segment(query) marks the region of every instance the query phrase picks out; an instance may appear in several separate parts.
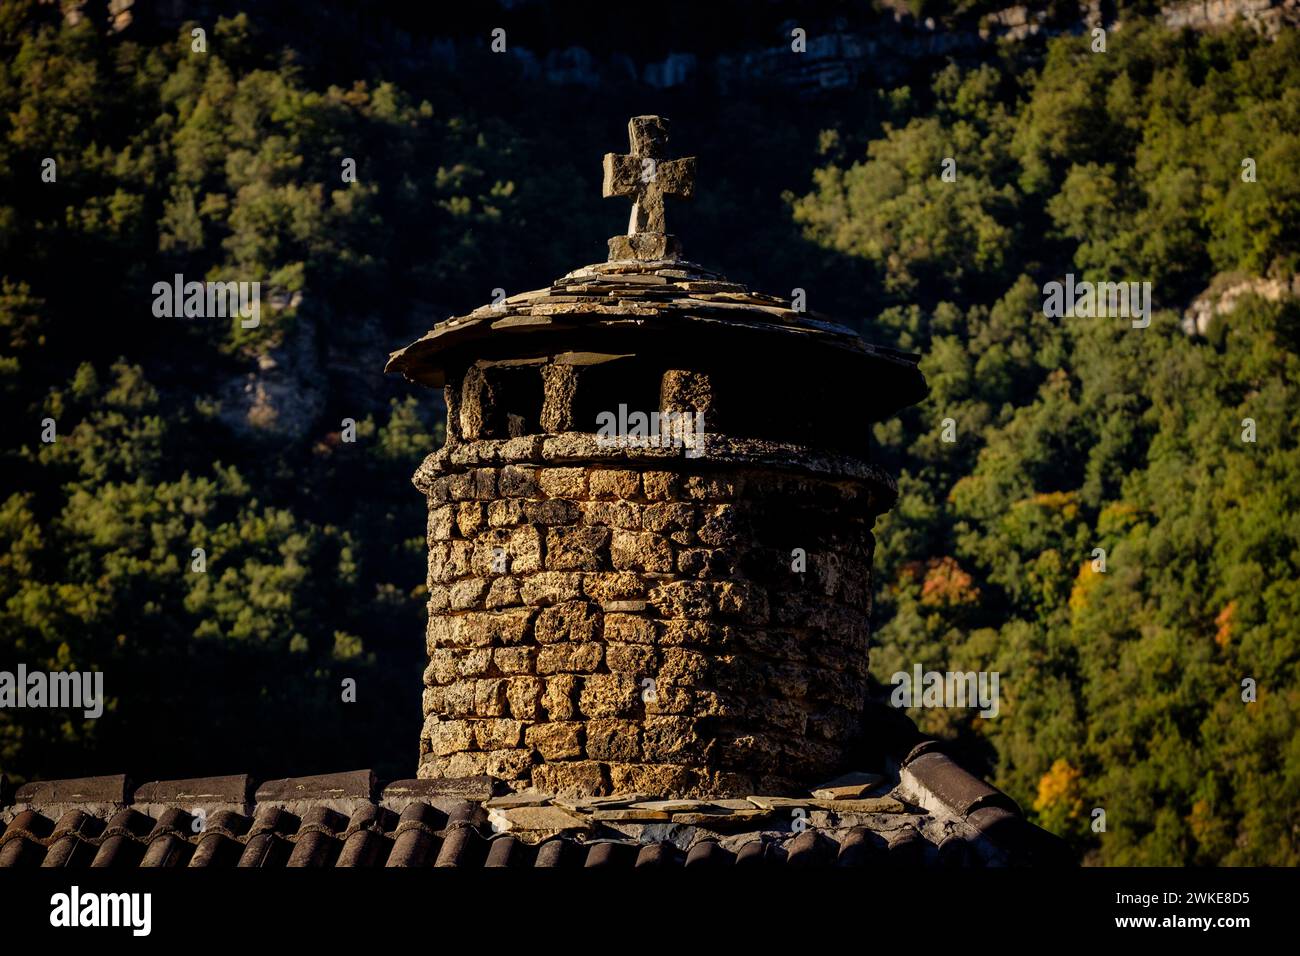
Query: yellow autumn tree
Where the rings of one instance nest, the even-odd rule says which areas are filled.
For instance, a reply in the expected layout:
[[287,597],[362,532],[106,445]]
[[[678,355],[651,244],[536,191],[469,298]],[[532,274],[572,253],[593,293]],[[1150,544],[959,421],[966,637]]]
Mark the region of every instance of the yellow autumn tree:
[[1062,833],[1083,815],[1084,803],[1081,783],[1082,773],[1064,758],[1058,758],[1039,780],[1037,795],[1032,806],[1040,818],[1041,825],[1053,832]]

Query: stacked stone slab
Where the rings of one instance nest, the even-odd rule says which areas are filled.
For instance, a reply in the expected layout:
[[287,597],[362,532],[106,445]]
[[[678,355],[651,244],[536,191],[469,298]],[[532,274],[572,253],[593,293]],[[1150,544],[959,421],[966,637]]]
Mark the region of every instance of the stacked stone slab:
[[[491,774],[524,786],[576,794],[732,795],[782,792],[836,774],[865,733],[873,521],[896,497],[893,480],[867,459],[870,424],[919,399],[926,390],[914,356],[869,346],[848,329],[676,258],[639,258],[651,250],[671,256],[679,244],[664,233],[635,233],[610,240],[611,261],[578,270],[540,289],[444,322],[390,359],[389,369],[446,391],[447,443],[422,463],[414,483],[428,497],[429,609],[420,777]],[[702,437],[686,445],[596,434],[622,410],[702,415]]]

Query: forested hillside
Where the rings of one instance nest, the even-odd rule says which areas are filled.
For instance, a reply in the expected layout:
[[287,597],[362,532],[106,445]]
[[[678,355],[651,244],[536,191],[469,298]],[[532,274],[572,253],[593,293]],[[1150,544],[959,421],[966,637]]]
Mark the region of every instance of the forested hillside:
[[[917,713],[924,726],[986,751],[996,782],[1036,811],[1044,825],[1094,848],[1099,862],[1115,864],[1263,863],[1297,865],[1300,818],[1300,453],[1293,419],[1300,402],[1300,311],[1294,302],[1247,295],[1198,336],[1184,333],[1180,312],[1219,275],[1215,291],[1266,275],[1289,285],[1300,261],[1300,44],[1291,32],[1274,44],[1133,30],[1095,55],[1084,38],[1054,40],[1041,72],[1028,77],[994,64],[937,76],[932,107],[901,113],[862,149],[840,153],[816,173],[816,189],[794,202],[794,215],[818,243],[872,263],[894,305],[875,324],[922,355],[931,398],[876,432],[904,492],[879,529],[875,674],[881,681],[918,660],[935,669],[990,669],[1003,675],[1003,707],[996,720],[940,709]],[[1121,318],[1045,319],[1041,284],[1068,272],[1093,280],[1150,280],[1157,311],[1148,329]],[[1091,811],[1107,811],[1107,839],[1090,833]],[[945,156],[958,161],[955,184],[935,176]],[[1258,702],[1242,703],[1244,678],[1258,682]],[[1242,182],[1245,158],[1256,162],[1257,182]],[[956,442],[942,441],[942,419],[953,419]],[[1243,441],[1246,418],[1256,423],[1256,441]],[[1097,547],[1105,551],[1105,572],[1094,571]]]
[[[688,257],[772,293],[807,288],[811,305],[858,323],[867,339],[921,352],[931,397],[875,431],[882,461],[900,476],[901,501],[878,525],[874,673],[883,687],[900,668],[999,670],[999,717],[933,709],[913,714],[925,729],[956,738],[968,760],[1094,863],[1300,863],[1300,464],[1293,418],[1300,405],[1300,307],[1277,292],[1300,270],[1300,46],[1296,34],[1182,33],[1132,20],[1095,54],[1087,36],[1059,36],[1027,53],[1008,43],[978,61],[921,69],[910,83],[794,102],[762,91],[571,89],[523,81],[518,66],[472,50],[449,62],[408,56],[357,68],[323,36],[271,37],[246,15],[208,24],[208,52],[194,54],[188,28],[156,42],[52,22],[18,2],[0,11],[0,665],[105,670],[109,709],[97,722],[55,711],[0,711],[0,765],[12,779],[126,771],[151,777],[246,772],[275,776],[372,766],[392,777],[414,771],[423,647],[425,506],[408,476],[441,439],[440,396],[381,378],[383,357],[442,317],[601,259],[627,208],[600,202],[600,153],[623,149],[627,116],[652,111],[673,117],[676,148],[701,156],[698,202],[669,209]],[[151,287],[176,275],[262,281],[262,325],[155,318]],[[1042,284],[1070,272],[1080,279],[1150,281],[1156,310],[1148,329],[1121,319],[1045,319]],[[1200,329],[1184,330],[1183,312],[1201,294],[1256,287]],[[343,677],[358,680],[357,703],[340,702]],[[1095,807],[1107,813],[1105,840],[1088,827]],[[1257,681],[1257,702],[1242,703],[1242,679]],[[43,420],[54,419],[58,441],[42,443]],[[342,441],[343,419],[355,419],[357,442]],[[57,180],[41,180],[44,159],[56,159]],[[192,571],[193,549],[205,549],[206,572]],[[339,178],[350,157],[358,181]]]

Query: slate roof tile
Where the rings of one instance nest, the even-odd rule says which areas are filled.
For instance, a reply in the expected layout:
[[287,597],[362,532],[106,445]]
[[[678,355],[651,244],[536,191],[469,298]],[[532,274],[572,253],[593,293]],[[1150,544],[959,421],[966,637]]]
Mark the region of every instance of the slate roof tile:
[[697,344],[724,340],[730,350],[753,348],[758,350],[816,348],[841,357],[847,366],[880,379],[877,395],[864,410],[871,420],[881,419],[925,396],[926,389],[914,354],[866,343],[854,331],[814,311],[795,308],[790,300],[751,291],[693,263],[677,260],[641,262],[598,263],[573,271],[546,288],[511,295],[502,302],[440,321],[420,339],[391,354],[385,371],[399,371],[409,380],[436,387],[446,384],[447,371],[469,353],[481,358],[488,342],[499,347],[502,335],[528,337],[513,346],[542,356],[576,348],[598,351],[618,340],[618,331],[632,322],[644,340],[688,333]]

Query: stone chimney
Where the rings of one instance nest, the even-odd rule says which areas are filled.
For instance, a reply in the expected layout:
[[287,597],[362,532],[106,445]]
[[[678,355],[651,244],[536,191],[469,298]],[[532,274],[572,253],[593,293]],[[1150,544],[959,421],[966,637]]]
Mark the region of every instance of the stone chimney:
[[666,158],[667,121],[639,116],[630,121],[631,154],[605,156],[604,194],[634,200],[628,235],[611,238],[609,261],[574,270],[545,289],[514,295],[443,323],[391,357],[388,367],[421,384],[446,389],[447,443],[423,462],[413,481],[428,500],[429,614],[419,776],[492,774],[522,788],[586,795],[637,793],[673,797],[785,793],[845,771],[866,735],[872,526],[897,496],[893,478],[868,460],[870,425],[921,399],[927,390],[915,356],[868,345],[850,330],[785,299],[752,292],[681,257],[680,243],[665,230],[664,198],[692,196],[696,161]]

